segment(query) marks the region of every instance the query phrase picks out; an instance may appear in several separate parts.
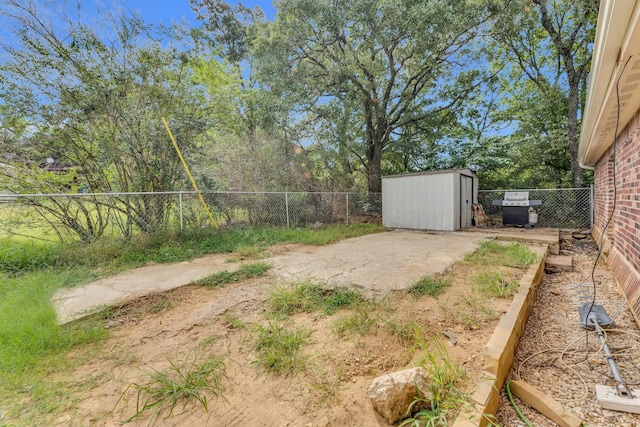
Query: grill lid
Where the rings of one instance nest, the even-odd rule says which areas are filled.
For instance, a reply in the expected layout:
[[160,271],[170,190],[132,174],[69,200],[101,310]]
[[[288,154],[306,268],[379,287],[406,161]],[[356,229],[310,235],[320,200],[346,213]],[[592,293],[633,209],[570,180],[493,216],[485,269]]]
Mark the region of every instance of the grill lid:
[[507,191],[504,195],[504,200],[496,200],[492,201],[492,205],[497,206],[532,206],[541,205],[541,200],[529,200],[529,191]]

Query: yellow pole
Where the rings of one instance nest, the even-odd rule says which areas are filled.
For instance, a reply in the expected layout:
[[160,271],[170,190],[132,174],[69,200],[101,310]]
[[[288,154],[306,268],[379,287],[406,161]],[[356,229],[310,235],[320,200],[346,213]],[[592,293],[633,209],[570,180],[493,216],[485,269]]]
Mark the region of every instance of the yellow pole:
[[202,205],[207,213],[210,220],[217,231],[219,228],[198,188],[196,183],[191,173],[185,160],[182,155],[180,150],[174,137],[165,118],[162,116],[162,120],[177,153],[191,182],[194,189],[197,193]]

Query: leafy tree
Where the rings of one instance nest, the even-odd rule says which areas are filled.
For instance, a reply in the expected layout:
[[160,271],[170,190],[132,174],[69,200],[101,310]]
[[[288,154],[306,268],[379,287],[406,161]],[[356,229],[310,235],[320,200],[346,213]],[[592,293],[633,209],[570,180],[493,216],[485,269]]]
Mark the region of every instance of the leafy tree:
[[[160,118],[167,117],[186,155],[196,149],[209,121],[209,104],[201,89],[194,84],[188,43],[181,28],[166,28],[158,32],[144,24],[138,15],[103,15],[101,23],[74,20],[54,19],[66,15],[55,12],[50,4],[19,0],[8,0],[0,13],[14,25],[14,43],[3,46],[6,58],[0,65],[0,98],[4,107],[2,123],[10,123],[21,118],[29,123],[14,139],[15,152],[24,156],[13,161],[24,169],[20,179],[12,182],[23,192],[77,191],[81,186],[96,192],[167,191],[180,186],[185,178]],[[123,198],[115,209],[126,216],[125,228],[129,233],[133,224],[146,231],[163,225],[168,216],[166,202],[156,198]],[[73,167],[73,178],[63,183],[24,165],[39,163],[48,156]],[[104,227],[94,227],[91,214],[86,214],[84,223],[77,222],[76,232],[86,241]],[[70,211],[62,217],[76,215]]]
[[[517,117],[519,141],[524,145],[519,153],[533,152],[532,160],[535,164],[535,158],[557,177],[553,180],[559,185],[565,182],[560,175],[569,172],[573,187],[584,186],[584,177],[578,161],[579,128],[585,100],[586,86],[590,64],[598,10],[598,2],[594,0],[531,0],[527,2],[506,1],[492,33],[501,49],[497,59],[508,64],[505,82],[511,89],[510,109]],[[520,167],[537,167],[521,160]]]
[[[396,2],[377,0],[351,0],[342,2],[306,0],[283,0],[276,3],[278,12],[274,23],[266,28],[256,43],[263,78],[271,83],[274,91],[293,97],[299,108],[297,115],[312,114],[336,125],[346,118],[354,121],[354,127],[340,136],[353,138],[343,143],[361,162],[366,170],[368,190],[373,193],[381,191],[381,171],[383,156],[389,147],[409,141],[410,131],[425,131],[445,112],[460,106],[467,94],[482,79],[471,53],[471,43],[488,19],[489,12],[481,2],[467,0]],[[326,105],[332,105],[331,117],[326,116]]]

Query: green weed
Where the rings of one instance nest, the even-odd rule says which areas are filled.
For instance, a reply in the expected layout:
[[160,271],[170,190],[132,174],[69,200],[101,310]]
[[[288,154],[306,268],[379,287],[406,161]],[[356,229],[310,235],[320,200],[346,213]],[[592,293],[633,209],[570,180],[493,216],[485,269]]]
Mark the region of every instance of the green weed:
[[338,393],[344,388],[342,385],[342,377],[345,370],[341,366],[333,377],[323,369],[316,369],[310,371],[311,378],[309,382],[310,385],[319,395],[317,403],[324,405],[328,405],[338,400]]
[[257,357],[256,364],[271,373],[281,374],[287,376],[296,374],[305,370],[309,364],[309,358],[302,353],[302,348],[307,342],[311,332],[301,328],[288,329],[277,322],[273,322],[265,326],[259,326],[255,331],[257,336],[254,345],[254,349]]
[[224,313],[223,317],[233,329],[242,329],[246,328],[246,324],[237,316],[233,314],[229,313]]
[[517,289],[517,282],[506,279],[502,273],[496,272],[486,272],[478,275],[474,279],[481,293],[485,295],[502,298],[506,298],[514,294]]
[[227,227],[218,232],[210,229],[200,229],[182,233],[168,231],[155,233],[139,234],[128,240],[107,237],[90,243],[77,242],[64,244],[41,240],[10,238],[3,239],[0,249],[0,270],[8,274],[21,274],[46,268],[56,269],[85,266],[94,271],[114,273],[125,269],[141,266],[151,262],[165,263],[182,261],[213,253],[231,253],[238,250],[245,251],[249,248],[263,248],[279,243],[295,243],[313,245],[324,245],[344,239],[384,231],[383,227],[373,224],[353,224],[348,226],[342,225],[330,225],[318,230],[302,228],[253,227],[249,228]]
[[264,252],[264,248],[260,246],[254,245],[240,245],[235,249],[234,253],[235,257],[239,260],[252,259],[259,259]]
[[410,346],[415,345],[416,331],[421,328],[415,320],[410,320],[394,317],[389,317],[383,320],[383,328],[391,335]]
[[171,417],[176,407],[181,404],[183,411],[190,402],[197,402],[201,404],[205,411],[209,413],[207,394],[211,395],[216,398],[221,397],[225,389],[222,381],[225,376],[225,365],[223,359],[210,354],[204,361],[199,361],[195,352],[190,352],[185,359],[177,362],[169,359],[169,368],[163,372],[153,369],[143,371],[150,379],[143,383],[131,383],[122,394],[116,405],[127,398],[128,390],[133,390],[136,395],[136,407],[135,414],[126,421],[129,422],[137,419],[144,413],[151,410],[155,411],[155,418],[159,417],[164,413],[164,419]]
[[364,335],[369,332],[370,328],[377,322],[377,318],[372,314],[371,307],[367,304],[357,306],[353,312],[336,320],[333,324],[333,331],[337,336],[354,335]]
[[417,343],[424,353],[420,365],[425,369],[430,380],[428,395],[424,395],[416,388],[417,396],[406,411],[414,414],[402,422],[399,426],[424,427],[435,427],[440,426],[444,427],[452,425],[457,415],[470,405],[468,396],[462,391],[461,387],[466,379],[466,372],[450,358],[442,340],[435,338],[428,341],[425,337],[424,331],[417,330],[421,333],[416,334]]
[[319,285],[307,281],[295,284],[292,286],[279,286],[273,289],[269,294],[268,303],[269,309],[272,314],[287,316],[297,313],[311,312],[319,310],[328,315],[335,313],[338,309],[353,307],[360,303],[362,300],[361,296],[355,291],[345,287],[325,288]]
[[465,261],[482,265],[500,265],[519,268],[526,268],[536,260],[537,256],[525,245],[517,243],[505,243],[493,240],[485,242],[472,254],[466,256]]
[[262,276],[272,267],[270,265],[262,263],[243,264],[239,269],[233,272],[223,271],[215,273],[193,282],[194,285],[209,287],[215,287],[222,286],[228,283],[237,282],[247,279]]
[[164,294],[158,294],[151,300],[147,306],[147,313],[157,313],[169,310],[174,307],[174,302],[172,297],[168,295]]
[[450,281],[444,278],[440,277],[433,277],[425,276],[410,286],[408,292],[415,297],[419,297],[425,295],[436,297],[444,291],[450,285]]

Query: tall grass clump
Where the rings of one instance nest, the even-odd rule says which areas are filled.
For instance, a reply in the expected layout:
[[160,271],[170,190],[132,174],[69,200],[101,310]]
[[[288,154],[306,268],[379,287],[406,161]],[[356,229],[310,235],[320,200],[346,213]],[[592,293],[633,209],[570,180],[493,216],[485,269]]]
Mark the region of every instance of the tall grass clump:
[[290,329],[283,326],[277,322],[272,322],[267,325],[257,327],[256,332],[256,339],[254,345],[254,350],[258,359],[254,362],[268,372],[279,374],[286,376],[294,375],[307,369],[309,362],[309,358],[303,354],[302,348],[307,342],[311,332],[301,328],[294,328]]
[[222,286],[228,283],[238,282],[244,280],[264,275],[271,267],[270,265],[263,263],[252,263],[248,264],[241,265],[236,271],[231,272],[227,271],[221,271],[197,280],[192,283],[195,285],[209,287],[217,287]]
[[144,413],[148,411],[154,411],[156,419],[164,414],[165,419],[171,417],[176,407],[180,404],[183,411],[190,402],[198,402],[208,414],[209,410],[207,395],[217,398],[221,396],[225,390],[223,383],[225,376],[225,364],[223,359],[212,354],[200,361],[194,352],[189,352],[184,360],[174,361],[169,359],[169,368],[162,371],[152,369],[143,371],[148,378],[144,383],[131,383],[121,395],[116,406],[124,399],[130,389],[136,393],[136,407],[134,415],[126,421],[130,422],[137,419]]
[[309,313],[315,311],[321,311],[325,314],[330,315],[343,308],[347,308],[354,307],[362,301],[360,294],[353,290],[345,287],[324,288],[320,285],[305,281],[289,286],[278,286],[271,290],[268,299],[268,307],[272,314],[287,316],[298,313]]
[[138,234],[129,239],[110,237],[104,237],[91,243],[79,242],[65,244],[40,240],[17,238],[3,239],[0,249],[0,271],[7,273],[16,274],[48,268],[56,269],[83,266],[107,269],[109,273],[128,268],[144,265],[150,262],[167,263],[187,260],[197,256],[215,253],[229,253],[248,247],[264,248],[279,243],[295,243],[313,245],[324,245],[344,239],[384,231],[383,227],[373,224],[353,224],[348,226],[342,225],[330,225],[317,230],[306,228],[250,227],[227,227],[217,231],[210,229],[202,229],[183,232],[171,231]]
[[481,293],[488,296],[503,298],[511,297],[517,290],[517,282],[514,280],[510,280],[504,276],[504,274],[497,272],[486,272],[480,274],[475,277],[475,280]]
[[433,297],[437,297],[439,295],[451,284],[450,281],[445,278],[441,277],[434,277],[424,276],[409,287],[408,292],[412,295],[417,298],[421,296],[428,295]]
[[421,427],[425,426],[444,427],[452,425],[458,414],[470,406],[469,398],[462,390],[466,377],[466,372],[448,354],[443,341],[438,338],[427,340],[423,331],[419,330],[416,339],[423,353],[420,365],[426,371],[431,384],[425,394],[416,389],[417,396],[406,411],[413,415],[402,422],[399,426]]
[[465,261],[482,265],[487,265],[496,264],[510,267],[521,268],[526,268],[534,262],[537,258],[536,254],[531,251],[528,246],[518,243],[504,243],[493,240],[485,242],[472,254],[466,256]]

